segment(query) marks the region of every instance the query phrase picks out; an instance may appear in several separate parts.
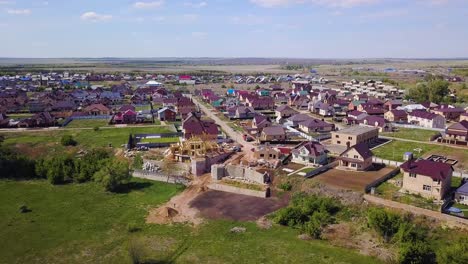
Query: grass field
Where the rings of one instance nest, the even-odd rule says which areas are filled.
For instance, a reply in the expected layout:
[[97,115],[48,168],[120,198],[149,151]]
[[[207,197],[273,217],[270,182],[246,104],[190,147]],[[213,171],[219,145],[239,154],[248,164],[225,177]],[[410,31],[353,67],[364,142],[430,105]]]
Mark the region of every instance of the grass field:
[[141,142],[150,143],[176,143],[180,141],[179,137],[167,137],[163,138],[146,138],[141,140]]
[[415,129],[402,128],[398,128],[398,132],[387,132],[381,133],[379,134],[383,136],[392,137],[406,139],[420,141],[429,141],[431,137],[438,133],[439,132],[429,130]]
[[[78,142],[78,148],[106,147],[110,144],[114,147],[119,147],[123,144],[126,144],[130,133],[168,133],[172,132],[169,127],[161,126],[156,126],[152,127],[134,127],[112,128],[103,128],[97,131],[91,129],[63,130],[44,131],[36,132],[4,133],[0,135],[5,135],[5,140],[4,144],[17,149],[21,152],[27,152],[24,154],[32,154],[36,153],[43,154],[59,153],[64,150],[64,147],[60,145],[60,140],[63,135],[72,135],[74,139]],[[34,157],[38,155],[30,155]]]
[[[459,163],[454,167],[461,168],[468,168],[468,151],[465,149],[453,148],[446,146],[408,142],[395,140],[387,144],[372,150],[375,156],[385,159],[398,161],[403,162],[403,156],[405,152],[413,152],[415,157],[425,157],[431,154],[437,154],[446,156],[457,159]],[[422,149],[420,154],[414,150],[418,148]]]
[[87,119],[80,120],[76,119],[67,124],[66,128],[86,128],[103,127],[108,126],[108,122],[110,121],[103,119],[91,119],[85,120]]
[[[332,246],[325,241],[304,241],[297,238],[298,231],[290,228],[276,226],[267,230],[259,229],[255,223],[242,223],[226,221],[210,221],[197,228],[181,225],[168,226],[145,224],[145,218],[148,209],[162,203],[181,190],[177,187],[161,183],[142,181],[135,181],[133,190],[127,193],[111,194],[102,191],[101,187],[93,183],[77,185],[52,186],[44,181],[16,182],[11,181],[0,181],[0,215],[0,236],[5,243],[0,248],[1,263],[132,263],[129,254],[129,247],[139,254],[141,260],[147,263],[317,263],[380,263],[375,259],[364,256],[352,251]],[[237,226],[247,227],[247,232],[238,234],[231,233],[230,229]],[[18,208],[24,204],[32,211],[28,213],[20,213]]]

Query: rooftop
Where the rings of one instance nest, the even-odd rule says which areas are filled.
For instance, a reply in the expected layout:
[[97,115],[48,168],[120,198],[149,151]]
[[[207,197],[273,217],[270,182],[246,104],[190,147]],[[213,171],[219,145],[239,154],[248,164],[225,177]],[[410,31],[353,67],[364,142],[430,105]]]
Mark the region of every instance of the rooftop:
[[354,126],[352,127],[347,128],[334,132],[336,133],[352,135],[357,135],[367,133],[373,131],[378,131],[378,128],[370,127]]

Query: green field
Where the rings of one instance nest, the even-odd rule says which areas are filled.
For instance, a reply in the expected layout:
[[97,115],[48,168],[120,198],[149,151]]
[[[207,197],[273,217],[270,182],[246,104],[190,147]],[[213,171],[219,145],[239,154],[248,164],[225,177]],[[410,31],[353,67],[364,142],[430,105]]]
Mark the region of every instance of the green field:
[[[210,221],[197,228],[181,225],[152,225],[144,223],[148,209],[164,202],[181,190],[178,186],[146,181],[134,181],[134,189],[128,193],[112,194],[104,192],[101,187],[93,183],[52,186],[44,181],[15,182],[11,181],[0,181],[0,215],[0,236],[4,242],[0,248],[1,263],[132,263],[129,253],[129,248],[138,253],[140,261],[147,263],[380,263],[376,259],[364,256],[349,250],[335,247],[318,240],[304,241],[297,238],[298,231],[290,228],[276,226],[267,230],[259,229],[255,223],[239,223],[227,221]],[[237,226],[247,227],[247,232],[238,234],[231,233],[230,229]],[[20,213],[19,208],[25,204],[31,211],[27,213]]]
[[437,134],[439,132],[428,130],[416,129],[402,128],[398,128],[398,132],[387,132],[381,133],[379,134],[383,136],[392,137],[406,139],[420,141],[429,141],[431,137]]
[[35,114],[26,113],[24,114],[7,114],[8,118],[17,120],[19,119],[23,119],[28,118],[33,116]]
[[52,152],[59,152],[63,150],[63,148],[60,144],[60,140],[63,135],[72,135],[73,137],[78,143],[78,148],[86,147],[90,148],[99,147],[106,147],[110,144],[114,147],[119,147],[123,144],[126,144],[130,133],[169,133],[173,132],[169,127],[161,126],[155,126],[151,127],[134,127],[112,128],[102,128],[97,131],[90,129],[62,130],[7,133],[0,134],[1,135],[5,136],[5,145],[15,147],[17,144],[20,147],[26,146],[28,151],[32,148],[35,149],[42,149],[48,154]]
[[[385,159],[398,161],[403,162],[403,156],[405,152],[413,152],[415,157],[426,157],[431,154],[435,154],[442,155],[457,159],[458,161],[457,167],[468,167],[468,151],[464,149],[458,148],[452,148],[447,146],[409,142],[394,140],[394,141],[372,150],[375,156]],[[419,148],[422,149],[420,154],[414,150]]]
[[167,137],[163,138],[146,138],[141,140],[141,142],[150,143],[176,143],[180,141],[179,137]]
[[71,121],[69,124],[67,124],[66,128],[86,128],[103,127],[108,126],[109,121],[104,119],[89,119],[77,120],[79,119]]
[[151,110],[151,106],[148,104],[149,105],[136,106],[135,109],[137,111],[142,111]]

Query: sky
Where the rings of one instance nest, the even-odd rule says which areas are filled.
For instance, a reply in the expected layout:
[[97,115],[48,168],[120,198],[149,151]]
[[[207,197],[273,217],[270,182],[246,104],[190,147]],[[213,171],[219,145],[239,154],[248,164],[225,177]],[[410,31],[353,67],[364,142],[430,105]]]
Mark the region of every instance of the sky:
[[190,0],[0,0],[0,57],[47,58],[96,57],[258,57],[304,58],[440,58],[468,57],[468,0]]

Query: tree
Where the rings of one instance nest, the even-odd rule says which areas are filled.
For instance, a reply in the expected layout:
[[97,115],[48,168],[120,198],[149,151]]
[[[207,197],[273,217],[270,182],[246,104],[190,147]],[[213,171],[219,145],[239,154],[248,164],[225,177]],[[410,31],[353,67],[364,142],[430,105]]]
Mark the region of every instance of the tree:
[[442,248],[441,250],[437,252],[437,262],[439,263],[450,264],[463,264],[468,263],[468,238],[463,238],[461,239],[455,243],[451,243],[447,246]]
[[400,246],[399,259],[399,263],[404,264],[427,264],[436,263],[436,258],[435,254],[428,244],[424,242],[418,242],[414,243],[405,243]]
[[66,135],[62,136],[61,140],[61,144],[64,146],[76,146],[77,144],[77,143],[73,138],[71,135]]
[[395,235],[395,239],[400,243],[413,243],[426,240],[427,234],[427,229],[424,227],[419,227],[409,222],[402,222],[399,227],[398,231]]
[[122,187],[127,184],[128,184],[131,179],[131,175],[130,175],[128,163],[123,161],[115,160],[109,160],[104,163],[102,168],[94,174],[94,180],[102,184],[106,191],[116,192]]
[[397,232],[402,221],[401,217],[397,213],[388,212],[384,209],[378,208],[373,208],[369,210],[367,217],[369,226],[375,229],[384,239],[387,243],[391,239],[393,235]]
[[423,102],[428,101],[432,102],[437,103],[443,102],[446,98],[450,91],[449,88],[449,84],[447,81],[439,79],[433,79],[426,82],[419,83],[413,88],[409,90],[409,96],[414,99],[418,102]]

